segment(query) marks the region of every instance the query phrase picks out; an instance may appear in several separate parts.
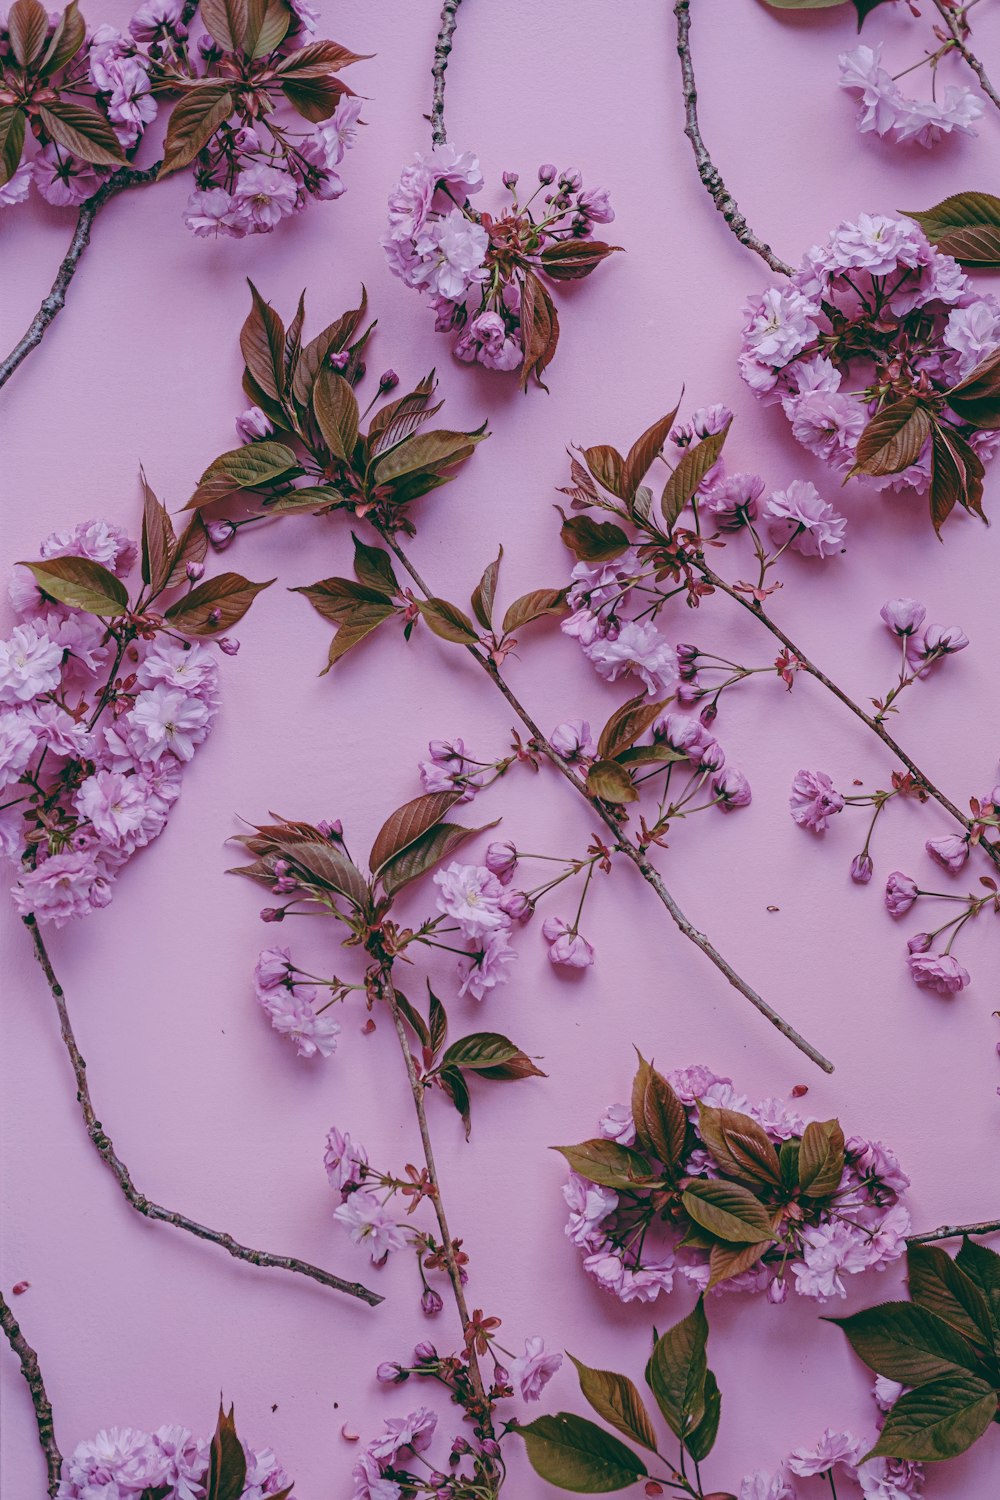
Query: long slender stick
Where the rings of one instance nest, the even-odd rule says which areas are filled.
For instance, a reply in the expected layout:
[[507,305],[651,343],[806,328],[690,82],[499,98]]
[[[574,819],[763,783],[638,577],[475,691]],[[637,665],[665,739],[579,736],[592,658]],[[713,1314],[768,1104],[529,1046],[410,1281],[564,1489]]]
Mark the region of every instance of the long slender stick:
[[999,110],[1000,108],[1000,95],[988,75],[982,62],[969,48],[965,39],[968,34],[966,15],[967,6],[956,6],[948,3],[948,0],[933,0],[936,9],[942,18],[948,30],[954,46],[963,59],[976,75],[983,92]]
[[67,252],[62,261],[50,291],[41,304],[27,331],[0,365],[0,388],[8,381],[23,361],[41,341],[46,331],[65,304],[67,291],[89,242],[94,221],[98,213],[112,198],[129,189],[151,182],[156,178],[161,163],[147,169],[122,168],[106,181],[99,190],[81,205],[74,233]]
[[261,1267],[278,1269],[305,1276],[325,1286],[375,1306],[385,1299],[358,1282],[351,1282],[302,1260],[251,1248],[236,1241],[230,1234],[209,1228],[179,1213],[153,1202],[138,1190],[125,1163],[120,1158],[96,1114],[87,1078],[86,1063],[80,1052],[71,1024],[64,993],[57,979],[38,926],[33,915],[22,919],[31,936],[36,956],[46,978],[59,1016],[60,1032],[74,1071],[78,1100],[89,1137],[96,1151],[114,1176],[129,1206],[145,1218],[171,1225],[198,1238],[220,1246],[236,1259]]
[[47,1492],[50,1497],[56,1496],[60,1481],[62,1458],[55,1434],[52,1407],[47,1394],[36,1352],[27,1342],[5,1298],[0,1292],[0,1325],[12,1349],[19,1359],[22,1373],[29,1390],[34,1410],[40,1444],[45,1456],[47,1471]]
[[946,1225],[932,1231],[907,1237],[908,1244],[933,1242],[957,1237],[986,1235],[1000,1232],[1000,1220],[989,1220],[955,1226]]
[[[442,1242],[442,1251],[462,1325],[463,1337],[467,1335],[471,1322],[460,1269],[455,1254],[438,1178],[424,1101],[424,1087],[419,1078],[411,1051],[404,1021],[397,1002],[390,969],[383,965],[380,981],[381,992],[390,1010],[402,1053],[415,1109],[427,1174],[433,1190],[430,1194]],[[482,1436],[493,1437],[488,1396],[474,1344],[467,1339],[468,1358],[471,1383],[481,1410]]]
[[755,234],[726,185],[703,140],[698,114],[698,98],[690,45],[690,0],[676,0],[674,9],[677,25],[677,50],[681,65],[685,122],[684,133],[690,142],[701,181],[732,232],[741,243],[764,260],[771,269],[781,274],[792,275],[793,268],[781,259],[764,240]]
[[[536,722],[514,693],[494,662],[469,645],[469,654],[487,674],[549,760],[587,802],[611,833],[616,849],[633,863],[667,910],[680,932],[700,950],[738,992],[744,996],[771,1024],[825,1072],[833,1072],[835,1066],[810,1043],[742,978],[710,941],[686,916],[645,854],[626,834],[614,814],[598,799],[591,796],[574,770],[555,750]],[[377,525],[376,529],[425,597],[433,597],[430,587],[421,577],[392,535]]]
[[443,144],[447,139],[444,115],[445,87],[445,76],[457,21],[457,12],[462,0],[445,0],[442,10],[432,66],[433,88],[432,106],[430,116],[432,131],[432,141],[434,145]]
[[[706,581],[743,607],[795,656],[805,671],[819,682],[873,732],[942,807],[969,833],[974,824],[936,785],[878,721],[856,703],[816,665],[764,610],[762,605],[739,592],[704,563],[698,563],[697,569]],[[979,845],[995,865],[1000,869],[1000,845],[981,841]]]

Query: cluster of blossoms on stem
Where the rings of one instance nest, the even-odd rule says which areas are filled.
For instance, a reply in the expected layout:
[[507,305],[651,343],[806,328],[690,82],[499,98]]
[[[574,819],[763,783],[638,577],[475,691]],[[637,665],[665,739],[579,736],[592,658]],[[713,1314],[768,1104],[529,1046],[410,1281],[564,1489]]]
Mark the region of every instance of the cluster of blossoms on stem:
[[[873,1444],[848,1432],[827,1428],[814,1446],[794,1449],[776,1473],[758,1471],[743,1478],[736,1500],[799,1500],[812,1490],[812,1486],[800,1487],[795,1481],[818,1479],[827,1481],[833,1494],[843,1493],[836,1487],[846,1479],[865,1500],[919,1500],[923,1495],[924,1470],[921,1464],[895,1458],[879,1456],[863,1459]],[[886,1415],[905,1388],[882,1377],[876,1377],[874,1397],[879,1413],[877,1427],[880,1431]]]
[[972,124],[984,114],[985,104],[969,88],[955,84],[944,85],[940,98],[919,99],[906,95],[882,63],[882,43],[872,47],[862,44],[838,57],[840,86],[858,97],[857,126],[860,133],[873,133],[896,144],[915,143],[928,148],[952,133],[976,136]]
[[[336,70],[358,59],[356,54],[314,36],[319,14],[303,0],[269,0],[257,12],[240,0],[231,7],[200,9],[195,0],[144,0],[123,32],[109,23],[88,31],[73,2],[61,16],[47,17],[39,0],[16,0],[0,33],[0,103],[13,113],[0,178],[0,207],[24,201],[32,184],[49,203],[74,207],[94,195],[115,170],[130,164],[165,97],[177,98],[168,120],[161,175],[190,166],[196,183],[184,216],[194,234],[241,236],[268,231],[315,199],[334,199],[346,191],[338,170],[346,150],[355,143],[361,105],[338,79]],[[38,143],[33,155],[23,147],[33,136]]]
[[[582,1147],[560,1148],[573,1170],[563,1192],[570,1211],[565,1233],[579,1251],[588,1277],[624,1302],[652,1302],[681,1278],[704,1290],[765,1292],[771,1302],[784,1302],[791,1285],[800,1295],[821,1301],[846,1296],[845,1277],[888,1265],[903,1255],[910,1219],[899,1197],[910,1183],[892,1152],[880,1142],[853,1137],[845,1141],[837,1121],[808,1122],[776,1098],[753,1104],[726,1079],[700,1064],[661,1076],[643,1062],[630,1105],[612,1104],[599,1120],[599,1136]],[[821,1140],[829,1143],[825,1173],[811,1177],[804,1166]],[[738,1230],[713,1214],[716,1199],[747,1219]]]
[[[133,1428],[113,1428],[99,1432],[94,1439],[81,1442],[63,1462],[62,1477],[56,1494],[57,1500],[139,1500],[153,1493],[165,1500],[204,1500],[209,1491],[210,1440],[198,1437],[183,1427],[166,1425],[149,1434]],[[255,1450],[242,1442],[243,1465],[236,1458],[243,1484],[225,1490],[237,1500],[278,1500],[291,1494],[291,1480],[270,1448]]]
[[[863,472],[875,486],[934,492],[935,463],[943,485],[956,463],[965,476],[962,504],[978,510],[983,461],[993,456],[1000,442],[989,419],[978,425],[982,409],[960,410],[964,399],[955,391],[1000,345],[1000,303],[990,294],[977,293],[956,260],[935,250],[918,226],[908,219],[862,214],[856,222],[843,222],[824,244],[812,248],[786,286],[773,286],[748,302],[739,363],[742,377],[760,399],[781,404],[797,440],[841,473]],[[879,436],[878,419],[885,425],[885,440],[858,445],[864,433]],[[890,455],[885,447],[891,432],[907,428]],[[943,500],[934,522],[939,526],[948,508]]]
[[[512,202],[499,216],[474,208],[469,201],[485,184],[476,154],[444,143],[414,157],[389,195],[387,232],[381,238],[391,270],[407,285],[425,295],[436,314],[436,330],[458,334],[452,347],[457,358],[500,371],[520,370],[524,386],[533,372],[538,376],[551,359],[558,337],[558,318],[540,275],[556,282],[583,278],[615,248],[592,239],[593,227],[615,219],[605,189],[584,189],[579,171],[540,166],[537,187],[522,204],[518,198],[518,174],[506,172],[503,180]],[[532,212],[532,205],[541,193],[543,204]]]
[[[49,536],[42,545],[40,565],[16,568],[9,595],[19,623],[0,644],[0,851],[23,867],[12,893],[19,914],[59,925],[110,903],[113,882],[126,860],[160,834],[179,792],[184,768],[209,733],[219,705],[217,662],[208,645],[183,639],[161,615],[127,620],[127,592],[119,582],[136,563],[137,546],[119,527],[97,519]],[[71,572],[76,558],[104,569],[120,596],[102,616],[57,600],[61,580],[45,576],[46,567]],[[200,578],[206,541],[179,568],[180,582]],[[238,644],[222,636],[217,643],[232,652]]]
[[344,993],[336,986],[322,1005],[317,1005],[317,982],[327,986],[327,981],[311,982],[294,966],[289,949],[277,946],[264,948],[258,957],[254,972],[254,987],[257,1000],[275,1030],[292,1041],[299,1056],[309,1058],[316,1056],[329,1057],[335,1052],[341,1027],[339,1022],[326,1012]]

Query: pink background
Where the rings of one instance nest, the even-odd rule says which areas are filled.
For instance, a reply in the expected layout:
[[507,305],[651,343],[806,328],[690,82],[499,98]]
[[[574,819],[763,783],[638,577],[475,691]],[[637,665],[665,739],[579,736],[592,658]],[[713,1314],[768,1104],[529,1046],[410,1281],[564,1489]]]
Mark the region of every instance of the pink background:
[[[346,1495],[355,1449],[339,1436],[344,1420],[369,1437],[385,1417],[431,1397],[429,1387],[379,1388],[373,1368],[425,1335],[450,1348],[456,1321],[421,1317],[409,1256],[376,1273],[334,1224],[320,1156],[331,1122],[358,1134],[385,1166],[416,1160],[417,1141],[394,1039],[384,1024],[367,1039],[356,1011],[331,1062],[304,1063],[269,1030],[251,998],[250,969],[264,939],[256,891],[223,875],[237,816],[343,817],[353,844],[365,849],[386,812],[419,791],[415,768],[429,737],[461,734],[481,754],[502,754],[512,722],[501,701],[457,650],[420,633],[407,649],[389,631],[321,680],[329,628],[285,588],[349,569],[348,529],[304,519],[259,531],[229,556],[250,577],[279,577],[241,628],[242,654],[224,668],[224,709],[163,838],[126,871],[110,910],[51,938],[102,1117],[144,1192],[249,1241],[374,1282],[388,1300],[376,1311],[281,1273],[259,1271],[130,1212],[84,1137],[51,1004],[23,932],[5,906],[3,1285],[31,1281],[15,1308],[42,1359],[64,1450],[104,1425],[179,1422],[208,1431],[220,1387],[235,1401],[243,1435],[279,1451],[305,1500]],[[183,504],[205,463],[233,442],[246,274],[287,314],[306,284],[314,328],[352,302],[363,279],[381,323],[369,362],[412,381],[437,363],[450,426],[490,419],[495,433],[456,483],[420,505],[415,559],[441,592],[461,601],[503,539],[502,598],[566,578],[553,504],[568,441],[627,443],[685,389],[692,405],[724,399],[737,410],[731,461],[780,483],[810,477],[836,501],[832,480],[741,387],[733,367],[742,298],[767,275],[727,233],[699,186],[682,133],[672,16],[662,0],[467,1],[447,89],[452,139],[480,152],[489,183],[548,158],[612,189],[623,256],[562,298],[564,331],[548,397],[452,364],[425,308],[388,273],[377,243],[388,187],[413,149],[425,147],[435,3],[325,4],[330,35],[375,58],[352,71],[370,125],[344,167],[349,193],[267,238],[196,243],[181,224],[187,177],[118,200],[101,219],[66,312],[3,394],[4,564],[33,554],[45,533],[94,513],[135,528],[139,463],[171,507]],[[513,981],[488,1004],[452,1003],[454,1031],[496,1027],[545,1060],[548,1080],[475,1090],[472,1144],[439,1099],[431,1113],[449,1214],[471,1257],[471,1303],[501,1316],[510,1347],[537,1331],[591,1363],[641,1374],[651,1331],[688,1311],[689,1293],[626,1310],[588,1284],[563,1233],[562,1162],[545,1147],[589,1135],[604,1104],[626,1096],[636,1044],[665,1068],[702,1059],[757,1096],[808,1083],[807,1109],[893,1143],[914,1179],[910,1203],[917,1228],[996,1213],[996,933],[984,917],[961,944],[974,986],[952,1002],[916,990],[902,965],[905,934],[884,913],[877,882],[897,866],[928,878],[922,840],[950,826],[934,807],[894,806],[879,829],[876,882],[865,891],[846,878],[863,819],[843,817],[821,847],[788,819],[786,790],[800,764],[884,786],[893,762],[818,686],[765,682],[729,697],[716,728],[755,790],[747,812],[679,828],[659,863],[683,906],[750,980],[838,1063],[832,1080],[798,1057],[667,924],[647,889],[625,867],[597,886],[585,920],[598,965],[575,983],[553,975],[536,928],[524,933]],[[855,135],[852,102],[836,88],[836,53],[854,43],[852,8],[782,19],[751,0],[693,7],[705,136],[753,224],[792,261],[843,216],[929,205],[959,187],[996,188],[997,114],[984,118],[978,140],[901,151]],[[932,619],[964,625],[973,647],[907,696],[900,737],[960,804],[992,782],[1000,733],[995,663],[997,532],[960,517],[937,545],[917,501],[877,498],[852,484],[840,497],[850,519],[848,555],[820,569],[794,559],[774,613],[860,699],[890,685],[895,655],[877,617],[883,599],[902,592],[927,600]],[[833,1425],[871,1431],[867,1375],[813,1304],[795,1298],[782,1308],[734,1297],[713,1303],[710,1354],[724,1393],[723,1434],[705,1476],[725,1489]],[[0,346],[9,347],[29,320],[69,238],[69,216],[37,202],[5,214]],[[601,722],[622,693],[601,688],[571,643],[541,629],[510,675],[546,727],[575,714]],[[566,855],[583,849],[594,822],[549,775],[518,775],[475,804],[513,839]],[[40,1495],[44,1477],[26,1392],[4,1354],[4,1494]],[[670,628],[754,665],[773,659],[771,640],[724,600]],[[934,1500],[986,1495],[996,1436],[927,1482]],[[865,40],[888,36],[897,67],[913,60],[926,33],[903,14],[869,21]],[[285,930],[304,966],[349,970],[320,927]],[[897,1294],[900,1276],[855,1278],[847,1308]],[[569,1369],[548,1390],[542,1409],[585,1409]],[[1000,16],[975,10],[979,49],[997,57]],[[514,1451],[513,1495],[550,1494]],[[88,20],[125,22],[130,6],[90,0]]]

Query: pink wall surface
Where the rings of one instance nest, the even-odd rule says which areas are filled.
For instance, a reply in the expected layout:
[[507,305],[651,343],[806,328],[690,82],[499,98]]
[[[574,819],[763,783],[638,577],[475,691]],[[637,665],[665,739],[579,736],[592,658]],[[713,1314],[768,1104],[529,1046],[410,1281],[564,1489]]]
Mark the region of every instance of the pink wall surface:
[[[964,625],[972,647],[907,697],[904,741],[959,803],[991,783],[999,745],[997,528],[959,517],[936,543],[919,502],[837,484],[743,388],[734,369],[742,299],[768,275],[727,233],[697,181],[683,136],[672,15],[662,0],[466,0],[448,81],[451,138],[479,152],[488,181],[551,159],[611,188],[624,254],[568,294],[550,396],[453,363],[428,311],[388,271],[378,245],[386,196],[401,164],[426,143],[435,0],[323,0],[324,31],[372,59],[351,71],[369,126],[343,168],[349,192],[263,239],[196,243],[181,222],[186,176],[116,201],[100,220],[65,313],[1,396],[4,565],[34,553],[45,533],[93,514],[136,527],[139,463],[171,508],[183,505],[204,465],[233,441],[247,275],[283,310],[307,287],[314,324],[350,305],[363,280],[380,323],[369,363],[412,380],[437,363],[450,426],[492,421],[493,435],[454,484],[419,504],[415,558],[443,595],[463,599],[503,540],[505,597],[567,576],[553,505],[569,442],[625,444],[678,398],[733,405],[732,466],[760,470],[772,485],[810,478],[849,515],[848,554],[821,567],[793,559],[774,613],[862,700],[890,685],[895,659],[877,610],[897,593],[926,599],[933,619]],[[356,1011],[331,1062],[304,1063],[272,1033],[252,1000],[251,965],[271,931],[257,922],[258,894],[224,875],[238,816],[340,817],[364,848],[389,810],[420,791],[415,769],[430,737],[460,735],[488,755],[504,751],[510,713],[458,651],[428,636],[380,638],[321,679],[329,628],[285,588],[349,569],[349,528],[304,519],[251,533],[230,556],[248,576],[279,578],[239,629],[243,650],[223,668],[224,708],[163,837],[125,871],[110,909],[51,937],[102,1117],[145,1193],[238,1236],[372,1281],[387,1298],[376,1311],[294,1278],[252,1268],[130,1212],[84,1136],[51,1003],[21,927],[4,902],[2,1285],[31,1281],[15,1308],[42,1359],[64,1451],[108,1424],[211,1426],[220,1388],[235,1402],[243,1436],[279,1451],[305,1500],[348,1495],[355,1449],[339,1435],[345,1420],[366,1436],[431,1393],[376,1385],[374,1368],[428,1335],[445,1347],[456,1332],[450,1309],[432,1326],[421,1315],[408,1256],[376,1272],[333,1222],[321,1151],[330,1124],[352,1130],[380,1161],[415,1161],[418,1145],[393,1037],[384,1025],[366,1038]],[[883,911],[877,880],[894,868],[929,870],[921,842],[948,829],[943,812],[905,804],[883,819],[872,887],[848,881],[860,821],[843,819],[819,845],[788,818],[788,782],[801,765],[884,786],[893,762],[815,683],[763,680],[727,701],[718,732],[753,784],[754,804],[738,817],[681,825],[658,860],[679,901],[743,973],[837,1062],[831,1079],[797,1056],[665,921],[647,889],[624,867],[598,889],[587,916],[598,964],[574,983],[551,970],[536,929],[524,933],[514,980],[483,1007],[455,1001],[455,1024],[502,1029],[543,1062],[549,1078],[476,1093],[472,1142],[439,1100],[431,1117],[450,1216],[471,1257],[472,1303],[502,1317],[510,1346],[537,1332],[591,1364],[641,1374],[651,1333],[689,1310],[689,1292],[626,1309],[591,1286],[563,1232],[563,1164],[546,1147],[590,1135],[603,1105],[627,1096],[636,1045],[665,1069],[702,1059],[757,1097],[809,1084],[808,1111],[891,1142],[914,1179],[909,1203],[918,1229],[997,1213],[996,922],[984,916],[962,947],[974,985],[950,1002],[914,988],[903,965],[904,934]],[[706,139],[753,224],[791,261],[845,216],[928,206],[961,187],[996,188],[1000,120],[990,111],[977,138],[903,151],[855,134],[852,101],[836,88],[836,54],[854,43],[852,8],[781,19],[754,0],[697,0],[693,28]],[[724,1395],[722,1435],[706,1472],[723,1489],[832,1427],[872,1428],[868,1375],[812,1302],[714,1301],[711,1355]],[[3,216],[0,346],[8,348],[29,320],[69,237],[68,215],[35,201]],[[623,695],[598,683],[573,643],[542,629],[510,673],[546,727],[581,713],[599,724]],[[594,822],[547,773],[503,784],[476,805],[511,837],[560,854],[584,848]],[[2,1491],[11,1500],[42,1494],[43,1471],[26,1390],[4,1352]],[[673,629],[754,664],[773,659],[771,640],[723,601]],[[997,1438],[929,1477],[931,1500],[987,1500],[996,1479]],[[901,10],[868,23],[904,66],[923,37]],[[900,1293],[901,1274],[854,1278],[841,1313]],[[289,935],[305,966],[338,964],[328,936],[306,924]],[[550,1385],[541,1409],[585,1410],[568,1366]],[[525,1500],[552,1493],[517,1455],[510,1492]],[[1000,50],[1000,7],[976,9],[980,51]],[[89,22],[125,20],[125,0],[89,0]],[[987,475],[987,510],[1000,500],[996,466]]]

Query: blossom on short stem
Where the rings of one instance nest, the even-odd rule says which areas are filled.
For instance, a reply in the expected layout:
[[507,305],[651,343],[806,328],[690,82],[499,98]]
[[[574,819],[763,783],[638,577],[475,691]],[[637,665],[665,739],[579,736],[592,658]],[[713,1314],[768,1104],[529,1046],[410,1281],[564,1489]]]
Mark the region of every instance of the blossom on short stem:
[[944,995],[956,994],[971,983],[969,974],[953,955],[911,952],[906,961],[911,975],[918,985]]
[[845,805],[844,797],[837,791],[828,775],[824,772],[801,770],[794,777],[789,801],[792,819],[799,825],[815,832],[824,832],[831,817],[841,812]]
[[888,876],[885,892],[885,904],[891,915],[900,916],[909,911],[919,896],[919,890],[912,878],[900,871],[894,871]]
[[515,1358],[510,1365],[511,1383],[518,1388],[524,1401],[539,1401],[544,1388],[563,1363],[562,1353],[546,1352],[544,1341],[540,1336],[526,1338],[524,1354]]
[[582,969],[592,965],[595,957],[593,946],[562,918],[550,917],[545,920],[542,927],[542,935],[548,946],[548,956],[551,963],[556,966]]

